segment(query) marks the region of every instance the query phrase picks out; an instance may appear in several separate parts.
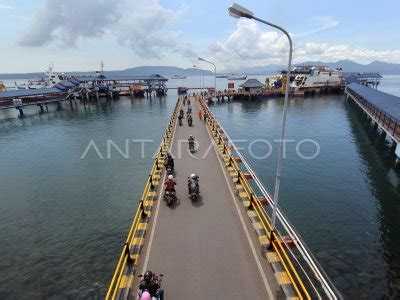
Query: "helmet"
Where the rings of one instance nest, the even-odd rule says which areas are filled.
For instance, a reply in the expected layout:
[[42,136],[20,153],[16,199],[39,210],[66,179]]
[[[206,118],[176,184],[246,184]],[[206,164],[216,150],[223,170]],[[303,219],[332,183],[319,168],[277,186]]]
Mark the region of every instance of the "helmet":
[[148,291],[144,291],[141,296],[140,299],[141,300],[151,300],[152,298],[149,292]]
[[190,135],[189,138],[193,138],[193,135]]
[[174,179],[173,178],[173,175],[169,175],[168,178],[170,180]]
[[168,153],[167,156],[169,159],[171,157],[171,153]]
[[195,179],[197,177],[196,174],[191,174],[191,176],[189,176],[193,179]]
[[146,271],[146,273],[144,275],[144,280],[146,281],[150,281],[153,277],[153,273],[150,271]]

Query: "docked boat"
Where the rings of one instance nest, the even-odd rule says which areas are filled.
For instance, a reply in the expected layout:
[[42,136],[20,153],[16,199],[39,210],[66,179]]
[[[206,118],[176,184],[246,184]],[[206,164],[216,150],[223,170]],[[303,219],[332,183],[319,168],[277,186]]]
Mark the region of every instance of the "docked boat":
[[171,76],[171,79],[185,79],[188,77],[185,75],[175,75]]
[[41,78],[32,79],[28,80],[28,83],[20,84],[15,84],[14,86],[8,87],[7,86],[7,90],[16,90],[31,89],[50,88],[62,81],[71,79],[71,76],[69,76],[55,72],[53,72],[53,68],[51,65],[48,70],[45,72],[45,76]]
[[290,84],[291,88],[296,91],[300,90],[304,90],[320,88],[340,88],[343,81],[341,77],[342,73],[342,69],[335,69],[324,67],[310,67],[309,70],[297,73],[294,79]]
[[239,75],[231,74],[233,75],[228,76],[228,80],[245,80],[247,79],[247,75],[243,74]]

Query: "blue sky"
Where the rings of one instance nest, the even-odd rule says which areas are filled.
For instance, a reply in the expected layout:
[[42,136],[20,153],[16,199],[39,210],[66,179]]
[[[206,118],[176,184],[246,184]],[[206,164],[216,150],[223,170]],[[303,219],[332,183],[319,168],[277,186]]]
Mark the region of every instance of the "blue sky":
[[[270,64],[281,64],[285,62],[287,43],[284,37],[270,28],[252,21],[232,19],[227,13],[227,9],[233,2],[224,0],[210,1],[153,0],[0,0],[0,15],[2,22],[0,53],[2,58],[0,73],[13,72],[26,72],[44,70],[50,63],[54,63],[55,69],[61,71],[96,70],[103,59],[106,69],[112,70],[144,65],[174,65],[182,67],[190,67],[197,62],[197,56],[204,56],[216,62],[219,69],[226,69],[244,66],[260,66]],[[311,60],[332,61],[351,59],[361,63],[368,63],[374,60],[400,63],[400,20],[398,16],[400,1],[349,1],[337,0],[333,2],[308,0],[298,1],[292,0],[286,1],[264,0],[241,1],[236,1],[251,10],[258,16],[285,27],[292,34],[295,45],[294,61],[299,62]]]

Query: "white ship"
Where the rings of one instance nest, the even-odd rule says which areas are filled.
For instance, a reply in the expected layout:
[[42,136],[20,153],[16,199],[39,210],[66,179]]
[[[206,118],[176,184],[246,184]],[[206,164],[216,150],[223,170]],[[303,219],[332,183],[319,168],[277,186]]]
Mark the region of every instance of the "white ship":
[[247,75],[243,74],[239,75],[231,74],[228,78],[228,80],[245,80],[247,79]]
[[301,73],[297,73],[293,81],[290,85],[291,88],[295,90],[303,90],[312,88],[331,87],[340,87],[342,83],[342,79],[341,77],[342,73],[342,69],[334,69],[323,67],[311,67],[308,72]]
[[50,88],[62,81],[71,79],[71,76],[67,76],[63,74],[60,74],[56,72],[53,72],[53,67],[49,65],[49,69],[45,72],[45,76],[41,78],[28,80],[28,83],[20,84],[15,84],[15,85],[11,87],[7,87],[7,90],[26,89]]
[[171,76],[171,79],[186,79],[187,76],[185,75],[175,75]]

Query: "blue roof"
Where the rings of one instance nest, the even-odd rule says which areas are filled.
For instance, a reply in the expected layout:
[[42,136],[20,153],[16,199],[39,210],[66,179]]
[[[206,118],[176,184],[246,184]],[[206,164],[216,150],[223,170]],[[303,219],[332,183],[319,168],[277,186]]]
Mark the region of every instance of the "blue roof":
[[390,94],[379,91],[357,83],[350,83],[346,87],[358,95],[389,115],[398,122],[400,122],[400,97],[395,96]]
[[8,91],[0,92],[0,99],[12,99],[26,97],[40,95],[57,93],[61,95],[62,91],[56,88],[42,88],[40,89],[25,89]]
[[53,87],[64,91],[71,88],[73,88],[78,84],[71,82],[73,81],[63,81],[59,83],[53,86]]

